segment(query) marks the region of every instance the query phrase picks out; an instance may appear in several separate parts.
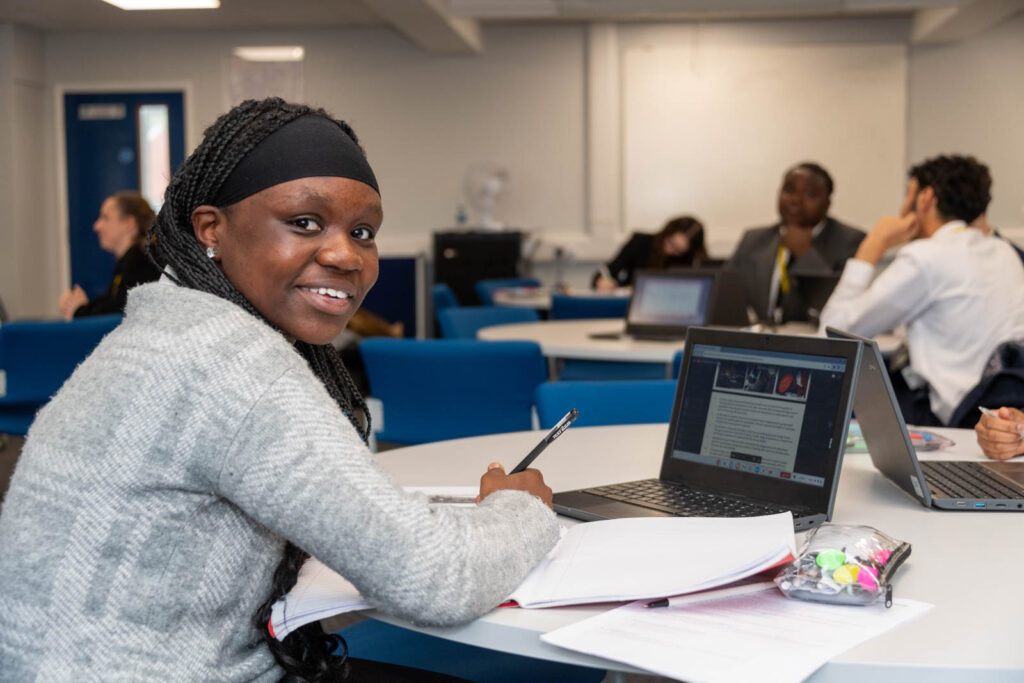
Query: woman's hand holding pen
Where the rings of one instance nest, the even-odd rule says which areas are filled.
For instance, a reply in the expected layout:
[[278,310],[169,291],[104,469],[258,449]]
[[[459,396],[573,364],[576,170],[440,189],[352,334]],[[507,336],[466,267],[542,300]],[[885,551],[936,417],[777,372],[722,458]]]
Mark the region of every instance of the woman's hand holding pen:
[[1005,460],[1024,453],[1024,413],[1014,408],[1002,407],[996,411],[983,414],[975,427],[979,445],[988,459]]
[[506,474],[502,464],[494,462],[490,464],[486,473],[480,479],[480,494],[476,499],[478,503],[495,491],[505,489],[522,490],[541,499],[548,507],[552,507],[552,490],[544,483],[543,476],[539,470],[530,468],[515,474]]

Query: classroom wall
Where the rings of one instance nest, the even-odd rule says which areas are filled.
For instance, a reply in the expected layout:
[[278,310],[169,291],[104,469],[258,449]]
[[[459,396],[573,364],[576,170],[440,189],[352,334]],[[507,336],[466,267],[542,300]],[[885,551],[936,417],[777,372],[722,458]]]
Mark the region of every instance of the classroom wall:
[[[480,160],[507,167],[510,180],[497,217],[540,238],[538,273],[552,278],[552,244],[566,244],[571,260],[565,270],[571,283],[583,282],[595,262],[608,257],[631,229],[656,229],[668,214],[692,210],[707,221],[715,255],[727,255],[744,227],[772,221],[781,170],[796,160],[815,156],[836,175],[835,215],[870,229],[878,213],[896,210],[907,164],[937,151],[973,151],[992,166],[997,183],[991,219],[1010,233],[1024,225],[1024,170],[1016,115],[1024,97],[1024,15],[1019,14],[977,38],[945,47],[909,46],[906,18],[794,20],[660,24],[502,25],[484,30],[485,54],[478,56],[427,56],[388,28],[263,32],[181,32],[139,35],[51,34],[39,39],[42,54],[26,61],[44,66],[42,101],[0,75],[1,93],[20,92],[19,118],[37,121],[24,144],[43,151],[41,191],[24,194],[11,175],[13,164],[0,164],[0,210],[36,219],[3,219],[17,251],[39,261],[34,244],[51,246],[37,278],[46,284],[14,295],[20,314],[55,314],[55,294],[67,284],[65,212],[60,162],[58,90],[88,87],[186,86],[187,136],[190,147],[224,106],[229,50],[235,45],[302,44],[307,50],[304,68],[305,98],[351,120],[382,182],[385,210],[382,252],[399,253],[429,249],[429,231],[453,225],[467,166]],[[26,280],[0,267],[1,296]],[[0,26],[0,50],[9,50],[19,29]],[[681,136],[670,135],[665,104],[679,114]],[[0,134],[10,137],[12,111],[0,106]],[[730,143],[736,127],[758,126],[756,133]]]
[[213,41],[207,33],[175,33],[139,36],[55,35],[47,37],[49,77],[56,88],[80,88],[84,84],[188,82],[193,123],[185,133],[193,146],[200,140],[202,129],[226,108],[221,85],[227,82],[225,65],[232,46],[298,44],[306,47],[303,75],[306,100],[350,121],[361,139],[381,184],[385,213],[381,250],[393,253],[426,249],[431,230],[453,227],[459,203],[466,203],[462,190],[467,167],[476,162],[494,163],[508,169],[509,181],[496,215],[510,225],[540,230],[553,225],[579,234],[583,229],[583,69],[584,27],[578,26],[501,28],[487,33],[487,51],[481,56],[429,56],[388,29],[218,33]]
[[53,274],[58,270],[56,231],[48,227],[43,214],[48,195],[44,172],[46,135],[44,114],[45,106],[44,47],[41,35],[27,28],[0,24],[0,151],[0,244],[0,294],[11,317],[39,315],[48,308],[48,300],[57,296]]

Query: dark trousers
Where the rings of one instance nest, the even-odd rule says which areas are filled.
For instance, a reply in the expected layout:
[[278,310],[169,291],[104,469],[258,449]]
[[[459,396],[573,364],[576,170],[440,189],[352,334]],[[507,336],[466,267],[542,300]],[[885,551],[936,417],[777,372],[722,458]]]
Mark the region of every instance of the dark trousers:
[[917,389],[910,389],[900,371],[890,372],[890,377],[896,398],[905,422],[910,425],[923,426],[943,426],[942,422],[933,413],[930,406],[929,387],[926,385]]

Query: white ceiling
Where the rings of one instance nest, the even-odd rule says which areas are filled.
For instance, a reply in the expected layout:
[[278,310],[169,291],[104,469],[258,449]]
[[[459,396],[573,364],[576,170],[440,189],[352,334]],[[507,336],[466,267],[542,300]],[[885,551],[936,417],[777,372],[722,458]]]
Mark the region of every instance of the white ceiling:
[[257,29],[387,26],[403,34],[427,52],[480,52],[485,49],[481,37],[481,26],[494,23],[611,22],[772,18],[777,17],[832,17],[876,15],[900,15],[914,18],[914,40],[958,40],[989,26],[1024,8],[1024,0],[222,0],[219,10],[124,11],[99,0],[0,0],[0,23],[15,23],[47,33],[78,32]]
[[[100,0],[0,0],[0,22],[16,23],[47,32],[59,32],[188,29],[237,29],[359,26],[391,24],[374,10],[375,0],[222,0],[219,10],[123,11]],[[511,21],[523,22],[578,21],[644,21],[695,18],[746,18],[770,16],[818,16],[875,13],[910,13],[917,9],[956,6],[963,3],[957,0],[401,0],[387,4],[412,7],[433,5],[455,17],[480,20],[484,23]]]

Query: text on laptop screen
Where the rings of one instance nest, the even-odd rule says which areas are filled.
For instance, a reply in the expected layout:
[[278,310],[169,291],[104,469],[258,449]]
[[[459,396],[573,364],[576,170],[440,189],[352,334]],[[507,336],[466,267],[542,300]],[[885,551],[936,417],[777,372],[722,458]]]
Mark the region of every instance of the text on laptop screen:
[[702,325],[706,323],[708,306],[713,281],[712,277],[638,277],[629,313],[630,324],[673,325]]
[[828,461],[826,454],[831,447],[846,365],[845,358],[747,349],[697,344],[691,354],[672,457],[708,465],[766,476],[819,487],[824,486]]

